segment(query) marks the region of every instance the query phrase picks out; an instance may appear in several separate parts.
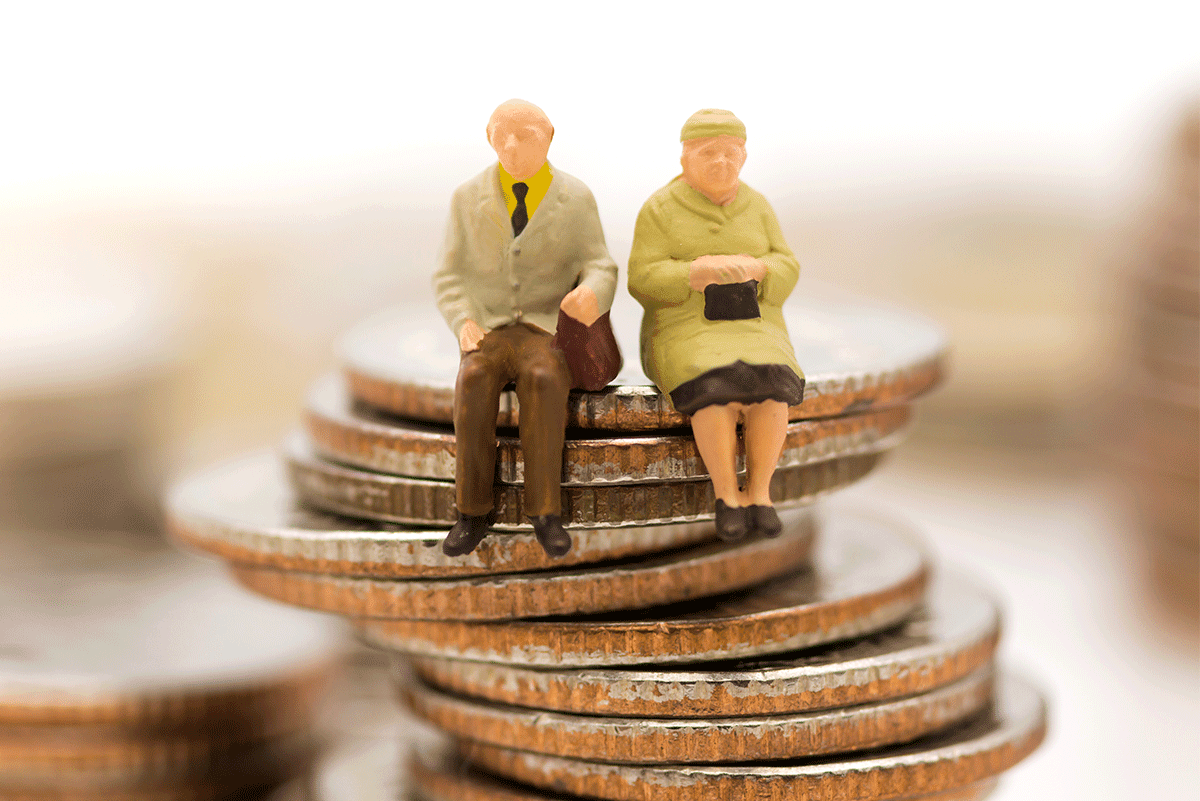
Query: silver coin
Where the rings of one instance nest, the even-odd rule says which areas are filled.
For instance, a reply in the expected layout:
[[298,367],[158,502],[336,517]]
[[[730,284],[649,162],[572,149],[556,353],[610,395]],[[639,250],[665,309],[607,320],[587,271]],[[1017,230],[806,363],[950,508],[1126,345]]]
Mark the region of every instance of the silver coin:
[[[890,307],[839,298],[809,297],[788,304],[784,313],[797,358],[806,375],[805,402],[792,409],[792,419],[834,416],[905,402],[935,386],[941,377],[948,343],[941,329],[926,318]],[[435,310],[406,307],[387,311],[363,323],[348,334],[341,346],[347,375],[355,398],[408,418],[442,422],[451,421],[459,352],[454,337]],[[643,374],[638,364],[639,309],[623,306],[613,310],[612,323],[625,358],[625,368],[611,387],[596,393],[572,393],[568,408],[568,427],[638,431],[680,427],[687,424]],[[501,397],[499,416],[501,425],[517,425],[518,407],[515,392],[507,391]]]
[[[316,453],[330,461],[390,474],[421,478],[451,480],[455,478],[455,440],[453,431],[443,426],[407,422],[351,402],[342,377],[333,375],[320,380],[308,396],[305,427]],[[647,483],[705,479],[709,476],[691,434],[684,432],[649,436],[566,437],[561,484],[568,486],[625,483]],[[791,422],[777,467],[793,467],[838,457],[891,450],[901,439],[911,416],[909,406],[899,406],[855,415]],[[517,436],[503,435],[498,438],[497,481],[503,484],[521,484],[524,479],[523,455]],[[744,473],[744,456],[739,455],[738,470]]]
[[571,713],[624,717],[722,718],[743,715],[775,715],[869,703],[927,692],[958,680],[992,661],[999,636],[1000,614],[995,602],[961,579],[940,579],[921,608],[898,627],[846,643],[779,657],[711,664],[699,669],[668,668],[605,670],[591,669],[557,670],[429,657],[397,658],[396,672],[398,679],[413,671],[424,682],[449,692],[502,704]]
[[418,529],[330,514],[298,504],[276,453],[257,453],[210,469],[180,483],[169,494],[166,506],[169,530],[176,541],[237,564],[350,576],[369,576],[389,578],[425,578],[526,572],[640,556],[705,542],[716,538],[711,521],[613,529],[571,528],[572,550],[563,558],[549,558],[530,531],[488,535],[470,555],[446,557],[439,546],[448,529]]
[[201,719],[211,712],[237,714],[237,704],[265,715],[271,710],[255,699],[270,699],[281,686],[299,683],[297,690],[327,674],[339,656],[344,632],[337,623],[256,599],[232,586],[221,570],[141,538],[92,532],[75,536],[38,532],[35,538],[10,533],[0,539],[0,685],[0,721],[15,723],[121,723],[145,725]]
[[[304,503],[337,514],[408,524],[443,527],[456,521],[454,483],[394,476],[341,466],[318,458],[303,435],[294,435],[286,442],[285,455],[295,491]],[[681,481],[649,484],[621,484],[563,488],[563,523],[569,527],[603,528],[691,522],[713,519],[715,501],[710,481]],[[776,470],[771,485],[771,497],[780,508],[808,504],[820,496],[867,476],[883,456],[879,453],[869,453]],[[531,530],[523,510],[523,487],[497,484],[494,529],[502,531]]]
[[869,514],[843,512],[829,517],[820,527],[811,569],[761,585],[749,591],[720,598],[629,613],[559,619],[492,622],[446,621],[364,621],[359,632],[369,643],[402,653],[532,666],[605,666],[694,663],[775,654],[856,637],[897,625],[920,605],[927,582],[926,559],[913,534],[895,521]]
[[626,765],[558,757],[470,742],[459,744],[462,755],[471,762],[492,773],[543,788],[614,801],[642,801],[647,798],[692,801],[719,798],[753,798],[757,801],[867,801],[909,798],[914,795],[951,792],[989,781],[1020,762],[1040,745],[1045,735],[1046,709],[1040,694],[1030,685],[1018,679],[1001,678],[993,711],[943,734],[924,738],[910,745],[872,751],[857,757],[842,757],[827,761],[800,760],[753,764],[717,765],[700,764],[651,766]]
[[953,683],[917,695],[842,708],[778,715],[695,719],[673,718],[619,718],[572,714],[500,705],[450,695],[415,680],[402,684],[401,696],[415,715],[456,738],[539,753],[600,762],[641,764],[740,763],[840,754],[902,744],[947,729],[982,711],[992,698],[993,674],[990,664]]
[[[478,770],[444,744],[434,744],[415,748],[410,760],[411,782],[415,789],[414,801],[564,801],[569,797],[555,791],[543,790],[501,779]],[[943,792],[924,793],[920,792],[904,796],[903,801],[981,801],[989,796],[996,787],[997,780],[991,779],[972,785]],[[658,787],[647,797],[656,801],[673,801],[673,791],[670,787]],[[875,801],[873,796],[854,799],[843,796],[803,797],[808,801]],[[334,801],[335,797],[309,799],[294,796],[270,801]]]
[[435,620],[492,620],[587,614],[660,605],[735,591],[795,570],[808,561],[814,529],[808,514],[786,515],[782,534],[772,539],[759,538],[736,543],[716,542],[642,559],[598,565],[514,574],[425,581],[343,577],[234,565],[233,576],[246,587],[281,602],[359,618]]

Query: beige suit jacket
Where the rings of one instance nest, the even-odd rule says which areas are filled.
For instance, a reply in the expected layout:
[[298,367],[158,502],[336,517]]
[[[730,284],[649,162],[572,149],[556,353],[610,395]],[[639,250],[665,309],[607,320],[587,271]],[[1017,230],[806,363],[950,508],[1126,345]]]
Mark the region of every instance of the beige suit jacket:
[[459,187],[454,193],[438,267],[432,279],[439,309],[457,337],[468,318],[488,330],[515,322],[531,323],[553,334],[556,328],[559,303],[576,285],[587,285],[595,292],[601,313],[610,309],[616,288],[617,266],[607,251],[594,197],[581,181],[555,168],[551,185],[519,237],[514,237],[499,182],[499,169],[496,163]]

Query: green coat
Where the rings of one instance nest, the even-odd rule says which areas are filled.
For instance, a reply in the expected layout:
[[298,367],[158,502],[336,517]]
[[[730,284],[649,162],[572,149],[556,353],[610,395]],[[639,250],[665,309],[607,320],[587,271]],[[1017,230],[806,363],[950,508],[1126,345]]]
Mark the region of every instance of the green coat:
[[[656,192],[643,206],[636,221],[628,273],[628,291],[645,309],[640,336],[642,365],[646,374],[664,394],[708,371],[741,360],[749,364],[782,364],[802,378],[780,309],[798,280],[799,265],[784,239],[771,206],[762,195],[741,182],[734,202],[722,208],[678,178]],[[704,293],[693,291],[688,284],[690,262],[699,256],[747,254],[763,261],[767,274],[758,287],[760,319],[711,321],[704,318]]]

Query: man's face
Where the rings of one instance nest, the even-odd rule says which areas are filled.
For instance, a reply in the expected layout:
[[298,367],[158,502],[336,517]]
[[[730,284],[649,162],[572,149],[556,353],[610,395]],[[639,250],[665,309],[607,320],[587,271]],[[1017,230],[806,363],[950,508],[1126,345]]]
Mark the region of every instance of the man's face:
[[488,141],[495,151],[502,166],[516,180],[523,181],[533,176],[545,162],[553,134],[553,129],[546,118],[537,109],[525,106],[501,106],[493,115],[488,128]]
[[736,189],[740,171],[746,160],[745,140],[729,135],[722,135],[684,141],[681,163],[684,177],[689,184],[711,198],[726,195]]

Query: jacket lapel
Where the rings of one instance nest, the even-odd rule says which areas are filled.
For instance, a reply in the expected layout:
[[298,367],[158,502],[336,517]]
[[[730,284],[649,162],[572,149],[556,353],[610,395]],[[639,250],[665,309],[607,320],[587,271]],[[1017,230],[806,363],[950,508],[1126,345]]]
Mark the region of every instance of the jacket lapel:
[[509,240],[513,238],[511,222],[507,215],[507,211],[499,181],[499,169],[498,164],[481,174],[481,184],[479,188],[479,202],[478,211],[481,219],[485,221],[485,229],[495,231],[501,238]]

